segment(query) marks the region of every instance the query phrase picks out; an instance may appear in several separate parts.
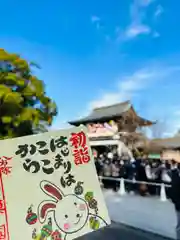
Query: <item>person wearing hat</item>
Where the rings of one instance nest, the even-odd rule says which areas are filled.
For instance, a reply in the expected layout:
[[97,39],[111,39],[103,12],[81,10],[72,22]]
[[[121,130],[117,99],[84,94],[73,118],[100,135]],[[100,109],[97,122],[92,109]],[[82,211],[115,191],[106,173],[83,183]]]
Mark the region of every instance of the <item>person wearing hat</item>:
[[174,160],[172,160],[171,163],[171,182],[170,197],[174,205],[177,219],[176,232],[176,239],[179,240],[180,240],[180,172],[178,168],[178,163]]

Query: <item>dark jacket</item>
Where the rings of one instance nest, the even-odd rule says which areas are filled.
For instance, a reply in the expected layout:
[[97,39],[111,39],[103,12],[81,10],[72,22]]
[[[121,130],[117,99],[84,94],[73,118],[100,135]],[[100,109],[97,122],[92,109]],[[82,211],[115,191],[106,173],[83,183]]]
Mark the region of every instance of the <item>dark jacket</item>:
[[143,165],[139,165],[138,167],[137,165],[137,171],[136,180],[141,181],[147,181],[147,175],[146,177],[145,167]]
[[100,175],[102,168],[100,163],[99,160],[95,160],[95,164],[96,170],[98,175]]
[[178,211],[180,211],[180,173],[178,169],[174,169],[173,171],[172,169],[171,176],[172,181],[171,182],[172,186],[170,192],[170,197],[175,206],[175,209]]
[[131,163],[130,163],[126,165],[126,176],[127,174],[126,178],[128,179],[131,179],[132,180],[135,175],[135,166]]

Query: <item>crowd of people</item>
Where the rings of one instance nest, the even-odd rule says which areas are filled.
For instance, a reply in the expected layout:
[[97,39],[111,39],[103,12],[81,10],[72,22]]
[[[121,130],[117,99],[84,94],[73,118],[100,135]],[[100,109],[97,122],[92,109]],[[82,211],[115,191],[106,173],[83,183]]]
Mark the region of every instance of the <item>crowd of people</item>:
[[[119,181],[116,181],[116,178],[123,178],[126,180],[132,180],[130,181],[125,181],[125,186],[127,191],[132,192],[136,192],[142,195],[146,195],[148,194],[152,195],[156,195],[160,193],[160,186],[152,185],[146,183],[163,183],[170,186],[171,184],[171,169],[169,161],[163,161],[155,159],[147,159],[135,158],[131,159],[126,156],[122,156],[120,157],[116,154],[110,152],[102,154],[95,158],[95,164],[98,176],[100,176],[113,178],[115,180],[109,179],[102,179],[104,188],[111,188],[115,191],[118,191],[120,183]],[[167,196],[169,195],[168,191],[169,187],[167,187],[166,190]],[[140,184],[135,181],[147,182]]]
[[[125,186],[127,191],[140,194],[145,197],[147,194],[154,195],[160,194],[160,187],[162,183],[166,184],[166,195],[171,201],[174,205],[177,219],[177,223],[176,230],[177,240],[180,240],[180,164],[174,159],[167,161],[163,161],[159,159],[150,159],[130,158],[123,156],[119,157],[117,154],[109,153],[102,154],[95,158],[95,164],[98,175],[104,177],[102,181],[103,181],[104,188],[111,188],[117,192],[120,186],[120,181],[117,181],[117,178],[125,178]],[[158,185],[153,185],[148,183],[158,183]],[[131,180],[127,182],[126,180]]]

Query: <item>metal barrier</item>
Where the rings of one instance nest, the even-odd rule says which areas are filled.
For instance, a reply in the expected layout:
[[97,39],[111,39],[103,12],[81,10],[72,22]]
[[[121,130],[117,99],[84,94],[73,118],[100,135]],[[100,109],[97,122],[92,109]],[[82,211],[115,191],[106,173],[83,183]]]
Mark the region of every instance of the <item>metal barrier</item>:
[[120,182],[120,187],[117,193],[122,196],[126,194],[125,183],[126,182],[136,184],[144,184],[154,186],[159,186],[160,188],[160,199],[162,202],[167,201],[166,191],[165,188],[169,188],[172,186],[162,183],[158,183],[142,181],[138,181],[135,179],[131,180],[129,179],[119,178],[107,177],[99,176],[99,178],[101,186],[103,186],[102,180],[105,179],[107,180],[118,181]]

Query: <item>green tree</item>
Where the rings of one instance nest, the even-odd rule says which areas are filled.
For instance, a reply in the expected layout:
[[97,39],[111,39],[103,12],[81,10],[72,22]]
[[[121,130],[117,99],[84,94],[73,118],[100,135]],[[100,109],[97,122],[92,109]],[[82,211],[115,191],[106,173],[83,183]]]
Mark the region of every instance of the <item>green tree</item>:
[[0,139],[10,138],[28,135],[39,132],[44,131],[52,124],[53,117],[57,115],[57,108],[55,103],[46,95],[45,88],[43,81],[34,76],[32,70],[33,67],[39,67],[34,63],[30,63],[23,59],[17,54],[11,54],[7,52],[3,49],[0,49]]

